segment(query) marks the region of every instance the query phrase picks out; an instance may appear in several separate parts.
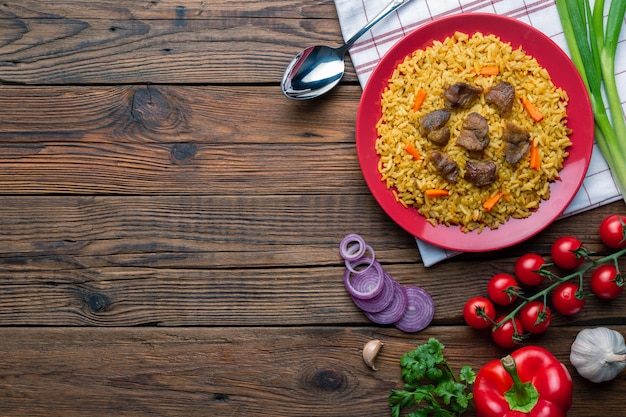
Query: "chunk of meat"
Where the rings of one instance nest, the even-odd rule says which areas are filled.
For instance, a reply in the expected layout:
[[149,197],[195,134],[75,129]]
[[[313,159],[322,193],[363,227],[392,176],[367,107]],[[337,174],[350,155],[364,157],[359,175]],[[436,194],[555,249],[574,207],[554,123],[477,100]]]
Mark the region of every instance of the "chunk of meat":
[[493,183],[496,179],[497,165],[492,161],[468,161],[466,164],[464,178],[475,185],[479,187],[485,186]]
[[450,118],[451,114],[449,110],[445,109],[440,109],[428,113],[424,115],[419,118],[419,131],[423,136],[427,136],[430,132],[443,128]]
[[450,138],[450,129],[447,127],[443,127],[445,128],[438,129],[430,132],[426,137],[429,141],[436,145],[441,147],[445,146],[448,142]]
[[507,117],[511,112],[515,98],[515,89],[510,83],[503,81],[490,89],[485,95],[485,99],[487,102],[495,105],[501,117]]
[[469,108],[479,97],[483,90],[479,88],[466,83],[458,82],[449,87],[444,94],[444,98],[445,106],[451,109],[458,108]]
[[468,150],[472,152],[482,151],[485,147],[485,145],[481,139],[477,137],[473,131],[467,130],[462,130],[456,140],[457,145],[461,146]]
[[472,111],[466,118],[463,123],[463,128],[457,138],[456,143],[470,151],[482,151],[489,143],[489,139],[488,135],[489,127],[488,123],[484,117],[478,113]]
[[489,130],[489,126],[487,120],[480,114],[476,112],[470,112],[466,118],[463,123],[463,129],[467,130],[471,130],[475,132],[478,137],[485,137]]
[[503,135],[503,139],[505,142],[505,160],[511,164],[517,163],[527,153],[530,148],[530,134],[524,129],[513,124],[507,121]]
[[437,170],[442,177],[448,181],[453,183],[457,181],[459,173],[458,171],[458,167],[455,161],[446,154],[438,151],[434,151],[429,154],[429,158],[434,164]]

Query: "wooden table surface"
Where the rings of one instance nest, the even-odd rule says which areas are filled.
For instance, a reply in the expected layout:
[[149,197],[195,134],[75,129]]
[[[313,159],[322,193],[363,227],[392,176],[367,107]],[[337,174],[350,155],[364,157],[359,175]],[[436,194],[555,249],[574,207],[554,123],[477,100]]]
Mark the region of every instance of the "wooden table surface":
[[[473,331],[464,324],[460,310],[470,295],[484,295],[487,278],[498,272],[511,272],[517,256],[532,251],[548,256],[551,242],[563,234],[574,234],[599,255],[609,253],[598,238],[597,227],[606,214],[625,211],[623,201],[557,222],[530,240],[505,250],[460,256],[426,269],[412,238],[384,214],[371,195],[363,179],[355,152],[355,119],[361,91],[349,58],[344,82],[326,98],[301,103],[285,99],[278,85],[286,65],[299,50],[314,43],[339,45],[343,40],[332,0],[99,1],[95,0],[4,0],[0,6],[0,416],[380,416],[389,416],[388,390],[401,387],[399,357],[434,336],[442,342],[452,367],[480,366],[509,352],[492,344],[488,332]],[[415,335],[370,323],[351,301],[341,282],[344,269],[338,253],[338,242],[348,233],[360,233],[373,247],[384,268],[400,282],[425,287],[436,301],[433,325]],[[591,297],[582,313],[573,317],[555,316],[550,331],[525,343],[548,347],[570,369],[576,386],[571,416],[623,416],[626,373],[609,383],[595,385],[578,376],[568,359],[570,345],[579,330],[604,324],[626,335],[626,295],[610,303]],[[362,363],[361,348],[371,338],[384,341],[376,373]]]

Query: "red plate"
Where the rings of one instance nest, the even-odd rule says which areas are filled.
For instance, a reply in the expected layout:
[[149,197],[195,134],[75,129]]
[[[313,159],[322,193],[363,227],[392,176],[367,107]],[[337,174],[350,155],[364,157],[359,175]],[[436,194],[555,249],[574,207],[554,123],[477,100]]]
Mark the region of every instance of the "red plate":
[[[356,143],[359,161],[365,179],[374,197],[386,213],[399,225],[413,235],[429,243],[452,250],[475,252],[500,249],[520,242],[540,232],[558,217],[570,203],[579,189],[588,167],[593,146],[594,119],[585,85],[572,62],[562,49],[547,36],[530,26],[517,20],[493,14],[471,13],[441,18],[418,28],[394,45],[377,66],[367,82],[359,105],[356,128]],[[514,49],[520,46],[551,74],[553,83],[567,92],[570,99],[568,110],[568,127],[574,131],[570,138],[573,144],[568,149],[569,154],[560,173],[561,180],[551,184],[551,196],[548,200],[542,201],[538,210],[526,219],[511,219],[495,230],[485,228],[480,234],[476,231],[464,233],[456,226],[432,225],[414,208],[404,208],[395,198],[382,180],[377,168],[379,157],[375,150],[375,142],[377,138],[376,124],[381,115],[381,95],[396,66],[416,50],[430,46],[434,40],[442,41],[457,31],[472,34],[476,32],[496,35],[504,42],[510,42]]]

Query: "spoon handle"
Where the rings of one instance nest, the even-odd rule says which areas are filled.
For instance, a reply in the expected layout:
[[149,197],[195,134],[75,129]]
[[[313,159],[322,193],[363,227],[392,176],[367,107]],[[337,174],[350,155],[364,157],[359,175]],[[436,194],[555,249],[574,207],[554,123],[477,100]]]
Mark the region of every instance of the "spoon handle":
[[411,0],[394,0],[386,6],[379,14],[370,21],[347,41],[341,48],[344,52],[348,50],[352,45],[358,39],[380,21],[386,17],[391,13],[403,5],[409,2]]

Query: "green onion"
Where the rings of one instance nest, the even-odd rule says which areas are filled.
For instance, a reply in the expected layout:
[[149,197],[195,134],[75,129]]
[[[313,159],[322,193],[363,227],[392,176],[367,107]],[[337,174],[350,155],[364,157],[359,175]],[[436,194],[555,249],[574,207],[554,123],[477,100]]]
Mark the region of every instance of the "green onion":
[[[615,55],[621,28],[626,12],[626,0],[611,0],[605,29],[604,22],[604,0],[596,0],[592,11],[589,0],[555,0],[573,63],[579,71],[588,91],[595,122],[595,139],[609,166],[624,200],[626,202],[626,123],[617,88],[615,76]],[[606,109],[608,103],[609,113]]]

